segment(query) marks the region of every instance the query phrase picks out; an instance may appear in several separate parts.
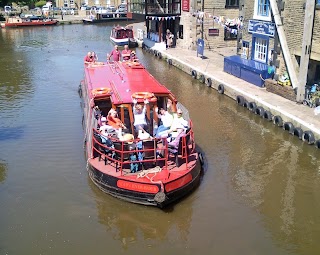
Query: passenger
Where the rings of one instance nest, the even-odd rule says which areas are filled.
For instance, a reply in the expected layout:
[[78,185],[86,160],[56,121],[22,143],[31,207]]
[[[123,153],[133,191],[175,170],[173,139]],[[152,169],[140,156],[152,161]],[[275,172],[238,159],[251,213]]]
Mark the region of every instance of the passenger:
[[132,51],[131,53],[130,60],[134,62],[138,62],[139,60],[136,56],[136,55],[135,51]]
[[101,125],[99,129],[101,137],[105,139],[108,139],[109,134],[108,131],[108,129],[109,131],[111,127],[112,128],[111,126],[107,125],[107,121],[106,117],[102,117],[101,120]]
[[92,52],[88,52],[86,56],[84,58],[84,63],[86,64],[90,64],[94,62],[94,58],[92,54]]
[[98,57],[96,53],[94,52],[92,52],[93,60],[93,62],[97,62],[98,61]]
[[185,132],[188,127],[188,121],[183,118],[183,113],[181,109],[179,109],[181,108],[177,109],[177,113],[174,114],[173,121],[171,126],[169,130],[167,130],[167,134],[175,138],[177,135],[181,133],[181,130]]
[[118,117],[117,111],[113,109],[112,108],[109,112],[107,117],[108,125],[112,126],[113,128],[117,130],[117,129],[121,128],[126,129],[125,125],[122,122]]
[[158,108],[156,108],[156,112],[158,116],[162,123],[158,128],[156,131],[155,136],[157,138],[163,137],[162,136],[164,131],[169,130],[172,125],[173,121],[173,117],[172,114],[171,114],[163,108],[160,108],[159,114],[158,112]]
[[129,49],[128,45],[125,45],[123,50],[122,51],[122,55],[123,61],[129,61],[130,59],[131,54],[131,50]]
[[133,113],[134,117],[134,122],[135,130],[138,132],[140,130],[146,131],[147,127],[146,116],[146,104],[150,103],[149,102],[146,98],[144,101],[144,106],[140,105],[142,104],[137,104],[137,100],[135,99],[133,99],[134,107]]
[[114,48],[110,54],[110,55],[107,56],[107,59],[110,60],[112,56],[113,60],[114,61],[120,61],[121,59],[121,52],[119,50],[117,45],[115,45]]

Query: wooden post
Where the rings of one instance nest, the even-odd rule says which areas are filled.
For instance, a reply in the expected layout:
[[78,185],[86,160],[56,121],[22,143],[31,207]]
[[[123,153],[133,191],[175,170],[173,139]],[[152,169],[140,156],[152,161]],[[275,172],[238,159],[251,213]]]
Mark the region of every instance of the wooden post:
[[305,86],[307,82],[307,78],[309,61],[311,52],[312,36],[313,28],[313,24],[315,9],[315,0],[307,0],[306,2],[305,13],[304,26],[303,39],[301,53],[300,65],[299,72],[299,84],[297,92],[297,96],[296,98],[297,102],[301,102],[304,100],[305,96]]

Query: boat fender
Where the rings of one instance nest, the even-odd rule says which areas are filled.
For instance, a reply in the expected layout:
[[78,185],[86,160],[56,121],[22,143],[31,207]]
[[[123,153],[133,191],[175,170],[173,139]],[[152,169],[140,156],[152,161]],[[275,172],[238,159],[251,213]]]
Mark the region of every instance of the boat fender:
[[287,131],[291,134],[293,134],[295,126],[294,128],[294,125],[290,122],[286,122],[283,124],[283,128],[286,132]]
[[81,85],[79,85],[78,92],[80,98],[82,98],[82,90]]
[[224,94],[224,85],[223,84],[219,84],[218,87],[218,93],[220,94]]
[[158,203],[158,204],[162,203],[166,200],[166,196],[165,193],[161,192],[160,192],[156,193],[156,194],[154,198],[154,201]]
[[168,59],[167,61],[169,65],[172,65],[172,59]]
[[153,53],[156,57],[158,53],[158,51],[156,50],[154,50]]
[[315,147],[318,149],[320,149],[320,140],[317,140],[315,143]]
[[91,90],[93,96],[106,96],[111,95],[111,91],[113,91],[109,88],[102,87],[102,88],[93,89],[92,92]]
[[142,43],[142,49],[144,49],[145,51],[146,47],[145,43]]
[[302,139],[303,131],[301,128],[297,127],[295,129],[294,127],[293,135],[296,136],[301,140]]
[[[306,142],[310,145],[315,143],[315,139],[314,135],[312,131],[308,130],[308,131],[303,132],[302,136],[302,140],[305,142]],[[320,141],[319,139],[318,141]]]
[[192,70],[191,73],[192,78],[196,79],[197,77],[197,72],[194,70]]
[[202,73],[199,77],[199,79],[201,83],[205,83],[205,77]]
[[200,152],[199,151],[198,155],[201,167],[202,166],[204,165],[204,161],[203,154]]
[[270,111],[265,111],[263,115],[264,119],[268,120],[269,121],[273,120],[272,119],[272,115]]
[[244,101],[244,97],[243,96],[239,96],[239,94],[236,98],[237,104],[241,106],[243,106]]
[[206,81],[207,86],[210,87],[212,86],[212,79],[211,78],[207,78]]
[[157,55],[159,59],[162,59],[162,55],[161,52],[158,52]]
[[249,102],[248,107],[249,110],[253,112],[255,112],[255,110],[257,107],[255,102]]
[[245,108],[249,108],[248,107],[249,102],[245,99],[243,103],[243,107]]
[[260,115],[258,116],[263,116],[264,115],[264,111],[265,111],[263,107],[260,106],[255,109],[255,114]]
[[276,126],[281,127],[283,126],[283,121],[281,117],[277,115],[275,117],[274,115],[273,122]]

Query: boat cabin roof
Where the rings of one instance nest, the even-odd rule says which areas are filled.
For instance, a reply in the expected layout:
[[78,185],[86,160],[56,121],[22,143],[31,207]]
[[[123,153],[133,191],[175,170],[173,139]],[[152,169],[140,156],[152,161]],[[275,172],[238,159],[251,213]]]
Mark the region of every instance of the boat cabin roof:
[[117,27],[113,27],[113,30],[117,31],[120,30],[133,30],[133,27],[131,26],[124,27],[122,26],[115,26]]
[[[128,104],[132,103],[132,94],[142,92],[149,92],[154,94],[157,96],[170,96],[174,98],[171,92],[163,85],[156,80],[140,63],[132,62],[110,62],[106,63],[99,63],[95,65],[85,66],[85,79],[87,82],[88,89],[92,91],[102,89],[106,89],[110,91],[110,99],[114,105],[124,104]],[[90,97],[95,98],[93,92]]]

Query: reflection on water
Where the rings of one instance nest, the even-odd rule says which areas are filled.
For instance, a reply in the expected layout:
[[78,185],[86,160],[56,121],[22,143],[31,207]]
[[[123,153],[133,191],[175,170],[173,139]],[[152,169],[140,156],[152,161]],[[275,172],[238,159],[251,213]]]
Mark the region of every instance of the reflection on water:
[[[108,40],[112,24],[86,26],[80,25],[17,29],[0,29],[0,36],[0,147],[0,204],[2,209],[0,220],[0,254],[76,254],[105,253],[108,246],[108,252],[138,254],[145,253],[160,254],[169,252],[177,254],[316,254],[320,249],[319,238],[320,221],[318,216],[320,212],[320,168],[319,151],[308,145],[241,107],[228,97],[221,95],[152,55],[139,49],[135,50],[138,57],[156,79],[167,86],[188,109],[194,124],[196,140],[206,157],[206,171],[200,186],[189,196],[168,210],[162,211],[158,209],[135,205],[113,198],[101,192],[88,179],[83,153],[83,131],[81,125],[81,110],[77,91],[78,85],[83,76],[83,58],[88,50],[95,50],[102,62],[113,47]],[[15,245],[18,238],[19,246]]]

